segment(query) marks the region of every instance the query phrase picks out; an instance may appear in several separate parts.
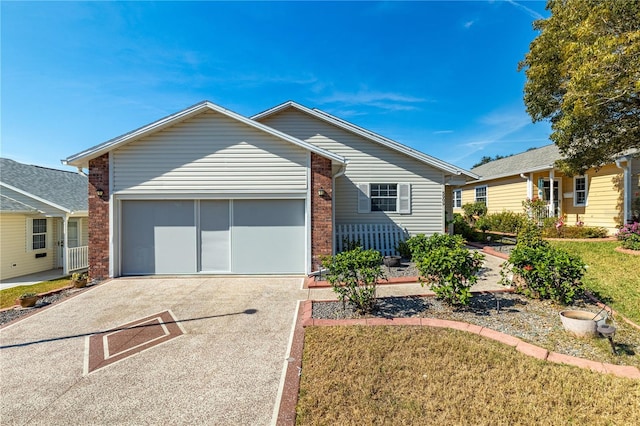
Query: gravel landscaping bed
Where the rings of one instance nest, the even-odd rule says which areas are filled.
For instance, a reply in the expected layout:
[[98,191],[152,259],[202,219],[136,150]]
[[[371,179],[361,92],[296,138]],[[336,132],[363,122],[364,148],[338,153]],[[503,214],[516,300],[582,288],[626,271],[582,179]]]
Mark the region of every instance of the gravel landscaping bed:
[[25,315],[36,312],[39,309],[70,296],[82,290],[83,289],[68,289],[61,292],[40,298],[34,307],[28,308],[22,308],[18,306],[11,309],[0,311],[0,325],[7,323]]
[[508,334],[555,352],[601,362],[623,365],[632,365],[640,368],[640,331],[625,323],[622,319],[613,317],[617,331],[615,337],[617,355],[613,355],[608,340],[604,338],[575,338],[564,330],[560,321],[559,312],[564,309],[576,309],[589,311],[597,314],[601,309],[587,298],[579,300],[569,307],[561,307],[546,301],[532,300],[516,294],[504,293],[497,297],[493,294],[478,294],[473,297],[470,306],[463,308],[453,308],[433,297],[403,297],[379,298],[375,311],[368,315],[359,315],[352,310],[348,304],[344,310],[342,302],[313,302],[313,317],[327,319],[353,319],[367,317],[396,318],[401,317],[428,317],[461,321],[485,327]]

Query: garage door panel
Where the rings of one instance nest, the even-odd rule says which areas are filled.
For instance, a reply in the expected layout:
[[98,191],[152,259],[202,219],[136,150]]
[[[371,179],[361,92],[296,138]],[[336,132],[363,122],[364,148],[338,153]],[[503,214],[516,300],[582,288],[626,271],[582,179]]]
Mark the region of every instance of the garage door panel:
[[237,273],[303,273],[305,268],[305,229],[304,200],[238,200],[233,203],[232,260],[232,270]]
[[200,201],[200,208],[201,257],[201,270],[205,272],[230,272],[230,222],[229,201],[225,200],[216,200],[214,201]]
[[126,275],[149,274],[191,273],[196,272],[196,233],[193,201],[132,201],[123,201],[122,208],[122,272]]

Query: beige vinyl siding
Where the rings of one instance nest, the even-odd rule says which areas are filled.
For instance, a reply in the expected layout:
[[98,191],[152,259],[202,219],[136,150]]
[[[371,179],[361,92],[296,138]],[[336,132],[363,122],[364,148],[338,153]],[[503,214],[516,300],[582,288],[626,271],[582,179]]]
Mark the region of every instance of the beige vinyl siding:
[[307,174],[308,152],[304,149],[212,111],[208,111],[159,132],[128,144],[114,151],[112,159],[115,192],[138,193],[234,193],[265,193],[305,192],[307,185]]
[[632,172],[631,185],[631,191],[632,199],[636,199],[636,198],[640,197],[640,154],[632,159],[631,168]]
[[613,164],[602,167],[599,171],[590,170],[587,172],[588,178],[588,196],[583,220],[585,225],[594,226],[600,226],[608,228],[611,233],[615,233],[617,229],[621,224],[623,220],[622,211],[623,207],[622,176],[622,171]]
[[[337,178],[333,195],[336,224],[370,224],[385,223],[391,220],[411,234],[423,233],[430,234],[444,231],[444,177],[442,172],[406,155],[347,131],[293,109],[288,109],[263,119],[262,123],[346,158],[349,162],[345,175]],[[358,213],[358,194],[357,185],[363,183],[411,183],[411,214],[404,214],[385,212]]]
[[[0,214],[0,232],[2,236],[0,244],[1,261],[0,274],[0,279],[2,280],[33,273],[49,270],[54,268],[56,264],[56,251],[53,243],[55,230],[54,221],[51,217],[47,219],[47,249],[41,250],[29,251],[26,246],[28,238],[27,233],[27,218],[41,218],[37,216],[29,216],[21,214],[10,214]],[[35,253],[46,253],[47,257],[39,258],[35,257]]]

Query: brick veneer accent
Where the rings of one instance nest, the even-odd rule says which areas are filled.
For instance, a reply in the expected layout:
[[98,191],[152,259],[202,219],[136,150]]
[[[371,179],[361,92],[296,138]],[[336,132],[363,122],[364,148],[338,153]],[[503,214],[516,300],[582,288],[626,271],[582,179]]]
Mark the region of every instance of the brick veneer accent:
[[[311,152],[311,240],[312,270],[319,270],[322,256],[332,254],[333,227],[332,222],[332,198],[333,194],[332,181],[332,167],[331,160]],[[326,193],[322,197],[318,195],[318,191],[322,187]]]
[[[89,161],[88,191],[89,211],[89,227],[88,231],[89,247],[89,277],[91,280],[96,279],[100,280],[109,277],[109,237],[110,233],[109,224],[109,196],[110,192],[109,171],[109,154],[104,155]],[[102,189],[104,193],[101,198],[96,194],[97,189]]]

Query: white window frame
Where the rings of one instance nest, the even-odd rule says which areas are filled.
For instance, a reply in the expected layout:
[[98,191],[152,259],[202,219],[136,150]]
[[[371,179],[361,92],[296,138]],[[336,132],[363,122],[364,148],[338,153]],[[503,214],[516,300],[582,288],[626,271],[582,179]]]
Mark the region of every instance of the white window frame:
[[452,198],[453,208],[461,208],[462,206],[462,191],[461,189],[457,189],[452,191]]
[[[51,245],[50,240],[51,231],[50,226],[50,221],[46,218],[40,218],[28,217],[26,220],[26,250],[27,252],[48,250]],[[43,234],[44,238],[44,247],[34,248],[34,236]],[[45,221],[44,222],[45,229],[44,232],[35,232],[34,221],[39,220]]]
[[[483,185],[481,186],[476,186],[474,189],[474,201],[477,202],[481,201],[484,202],[485,206],[488,206],[488,187],[487,185]],[[479,200],[478,197],[478,190],[480,189],[484,189],[484,200]]]
[[[583,207],[588,206],[588,177],[585,173],[585,175],[573,176],[573,207]],[[584,179],[584,190],[577,190],[577,179]],[[578,200],[578,193],[582,193],[580,192],[584,192],[584,202],[579,204]]]
[[[357,184],[358,192],[358,213],[374,213],[378,212],[383,213],[388,213],[411,214],[411,192],[409,183],[389,182],[376,182],[374,183],[363,183]],[[396,185],[396,211],[372,211],[371,204],[371,185]]]

